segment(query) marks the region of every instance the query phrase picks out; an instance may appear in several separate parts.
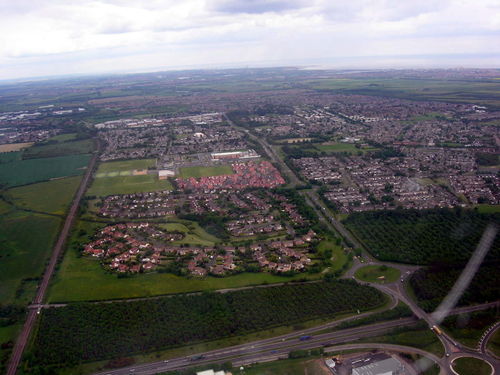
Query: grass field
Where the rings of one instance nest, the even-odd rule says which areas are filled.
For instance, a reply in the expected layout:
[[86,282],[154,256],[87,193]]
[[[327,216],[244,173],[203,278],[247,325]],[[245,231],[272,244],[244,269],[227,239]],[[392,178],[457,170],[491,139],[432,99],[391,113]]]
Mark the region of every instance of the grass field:
[[330,267],[331,271],[336,271],[342,269],[348,260],[347,256],[344,252],[341,246],[335,244],[334,242],[325,240],[321,242],[318,246],[318,251],[321,252],[327,249],[333,249],[332,265]]
[[490,339],[487,346],[487,349],[493,353],[498,357],[500,357],[500,330],[497,330],[494,334]]
[[280,360],[268,363],[254,365],[246,368],[242,371],[238,370],[232,372],[235,375],[290,375],[305,375],[309,374],[320,375],[326,375],[331,373],[329,371],[323,363],[321,359],[315,359],[308,358],[304,359],[292,359]]
[[43,158],[60,156],[82,154],[87,154],[92,152],[94,147],[92,139],[83,139],[85,140],[62,142],[51,144],[42,144],[33,146],[25,150],[23,154],[23,159]]
[[77,133],[63,133],[65,134],[60,134],[50,138],[48,141],[65,142],[75,140],[77,136]]
[[16,152],[29,147],[33,145],[33,143],[32,142],[28,142],[26,143],[18,143],[4,144],[0,145],[0,153],[3,153]]
[[358,280],[367,282],[382,283],[389,283],[397,281],[400,277],[400,271],[394,268],[375,265],[369,265],[359,269],[355,272],[355,276]]
[[420,324],[417,326],[411,326],[393,329],[385,335],[384,335],[362,339],[356,342],[385,343],[415,347],[428,351],[440,357],[444,356],[444,349],[441,343],[434,333],[424,324]]
[[455,371],[460,375],[472,375],[470,374],[479,375],[488,375],[492,374],[492,369],[489,364],[479,359],[471,357],[462,357],[453,361],[452,366]]
[[353,154],[357,154],[359,152],[365,153],[371,151],[376,151],[378,148],[357,148],[354,144],[348,143],[336,143],[332,144],[318,144],[313,146],[320,151],[331,153],[336,153],[345,152]]
[[67,210],[78,187],[82,178],[81,176],[76,176],[28,185],[10,189],[7,192],[9,200],[16,206],[25,209],[63,215]]
[[483,213],[499,213],[500,211],[500,205],[492,205],[484,204],[480,204],[475,206],[476,207],[478,212]]
[[156,164],[156,159],[139,159],[135,160],[115,161],[101,163],[98,168],[97,173],[106,173],[113,172],[130,171],[137,170],[146,169],[150,167],[154,167]]
[[204,167],[200,166],[180,168],[179,172],[180,178],[188,178],[193,177],[195,178],[222,175],[229,175],[234,173],[230,165],[223,165],[221,166],[216,166]]
[[87,191],[87,196],[104,196],[116,194],[128,194],[140,192],[146,192],[162,190],[172,190],[173,188],[171,184],[168,180],[160,180],[154,175],[138,175],[136,176],[127,176],[107,177],[95,178],[91,186]]
[[27,301],[19,301],[23,294],[18,289],[21,285],[22,279],[35,277],[39,277],[43,270],[45,262],[50,252],[61,222],[57,217],[31,214],[29,215],[17,212],[0,217],[0,247],[2,250],[0,254],[0,303],[10,303],[14,301],[17,293],[17,302],[28,302],[30,297],[26,295]]
[[11,187],[49,180],[50,179],[83,174],[85,169],[89,161],[91,155],[74,155],[49,158],[35,159],[14,161],[9,163],[0,164],[0,184]]
[[0,164],[7,163],[9,163],[15,161],[21,160],[22,156],[22,151],[15,151],[11,152],[8,152],[0,153]]

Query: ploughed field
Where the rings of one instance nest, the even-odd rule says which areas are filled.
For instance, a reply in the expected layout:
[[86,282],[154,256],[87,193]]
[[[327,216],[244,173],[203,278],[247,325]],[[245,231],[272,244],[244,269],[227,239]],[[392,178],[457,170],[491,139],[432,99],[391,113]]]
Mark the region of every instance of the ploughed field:
[[41,317],[39,330],[34,341],[33,353],[38,364],[70,364],[81,361],[90,361],[127,356],[136,353],[161,349],[245,334],[274,327],[293,324],[323,317],[332,317],[337,314],[375,308],[385,303],[386,299],[380,291],[367,286],[359,285],[349,279],[339,281],[257,288],[225,293],[204,293],[196,295],[182,295],[137,301],[95,304],[91,303],[70,305],[64,307],[44,310]]

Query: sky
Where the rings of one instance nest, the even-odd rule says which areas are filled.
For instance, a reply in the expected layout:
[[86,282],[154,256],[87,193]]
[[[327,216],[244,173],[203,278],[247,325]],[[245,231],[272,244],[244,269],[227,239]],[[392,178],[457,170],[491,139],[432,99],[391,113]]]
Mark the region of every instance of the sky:
[[0,0],[0,79],[74,74],[117,73],[178,69],[256,66],[322,66],[336,68],[462,67],[500,67],[500,1],[494,0],[188,0]]

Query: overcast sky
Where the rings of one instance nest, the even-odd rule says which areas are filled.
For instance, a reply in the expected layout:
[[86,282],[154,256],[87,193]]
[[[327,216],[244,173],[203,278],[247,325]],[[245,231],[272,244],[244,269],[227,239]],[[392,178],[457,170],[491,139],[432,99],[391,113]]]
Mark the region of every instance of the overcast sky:
[[53,75],[164,70],[200,67],[295,65],[313,64],[334,67],[469,66],[500,67],[500,1],[494,0],[232,0],[0,0],[0,79]]

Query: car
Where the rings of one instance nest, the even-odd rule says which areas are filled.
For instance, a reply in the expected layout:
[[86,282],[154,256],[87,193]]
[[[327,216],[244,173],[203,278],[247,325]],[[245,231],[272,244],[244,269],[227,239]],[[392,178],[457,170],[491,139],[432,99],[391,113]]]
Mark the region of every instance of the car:
[[162,362],[167,363],[169,362],[169,360],[165,360]]
[[448,353],[445,354],[447,358],[448,357],[451,355]]

